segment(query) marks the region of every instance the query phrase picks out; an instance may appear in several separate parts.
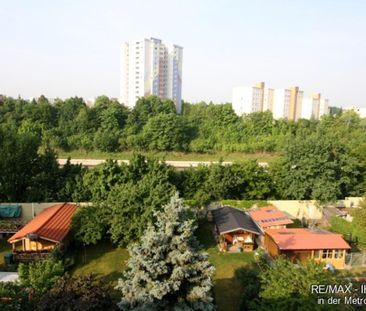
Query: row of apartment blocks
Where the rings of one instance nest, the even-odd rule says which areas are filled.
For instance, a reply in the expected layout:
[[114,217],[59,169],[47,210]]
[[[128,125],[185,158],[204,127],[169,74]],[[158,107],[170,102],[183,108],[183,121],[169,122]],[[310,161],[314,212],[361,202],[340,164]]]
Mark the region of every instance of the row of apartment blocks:
[[181,113],[182,79],[182,66],[183,48],[174,44],[164,44],[161,39],[152,38],[135,41],[127,42],[123,45],[122,58],[121,93],[121,102],[132,108],[135,105],[137,98],[151,95],[155,95],[163,99],[170,99],[174,102],[177,112]]
[[300,119],[318,119],[323,115],[328,114],[329,100],[325,98],[322,98],[320,93],[316,93],[305,99],[303,91],[296,86],[294,87],[283,89],[279,89],[265,88],[265,82],[260,82],[250,87],[236,87],[233,89],[232,100],[232,105],[235,112],[238,116],[255,112],[270,111],[272,112],[275,119],[286,118],[286,119],[296,121]]

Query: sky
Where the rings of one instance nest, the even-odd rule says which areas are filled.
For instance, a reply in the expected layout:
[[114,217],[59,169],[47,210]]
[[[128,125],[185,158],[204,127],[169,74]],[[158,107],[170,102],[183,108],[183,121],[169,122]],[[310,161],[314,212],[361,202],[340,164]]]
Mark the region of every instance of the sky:
[[298,85],[308,96],[315,91],[330,99],[331,106],[355,106],[366,107],[366,1],[346,0],[229,0],[103,0],[62,0],[56,1],[42,0],[0,0],[0,94],[29,98],[41,95],[64,98],[74,96],[89,98],[104,94],[113,97],[120,97],[121,54],[122,43],[131,40],[153,37],[183,46],[183,99],[190,102],[207,101],[220,102],[231,102],[232,88],[236,86],[248,86],[260,81],[265,81],[268,87],[283,88]]

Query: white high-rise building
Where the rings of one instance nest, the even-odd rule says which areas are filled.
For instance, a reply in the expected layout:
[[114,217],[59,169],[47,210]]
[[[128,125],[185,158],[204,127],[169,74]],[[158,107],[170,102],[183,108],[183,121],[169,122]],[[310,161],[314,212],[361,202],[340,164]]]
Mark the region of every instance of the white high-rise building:
[[302,99],[301,116],[302,119],[306,119],[310,120],[310,119],[314,118],[313,109],[313,99],[308,97]]
[[297,93],[296,106],[295,121],[299,120],[301,117],[302,111],[302,107],[304,92],[300,90]]
[[263,106],[263,111],[272,111],[273,109],[274,93],[274,89],[268,88],[267,87],[264,91]]
[[264,84],[265,83],[261,82],[251,87],[237,87],[233,88],[232,101],[232,106],[236,114],[240,116],[243,114],[247,114],[255,112],[259,112],[263,110],[264,88]]
[[274,90],[273,101],[273,111],[272,109],[274,119],[287,118],[289,114],[290,105],[291,97],[291,90],[287,89],[276,89]]
[[319,117],[322,117],[324,115],[328,115],[329,113],[329,99],[325,98],[321,98],[320,100],[319,113]]
[[304,92],[297,86],[281,89],[265,88],[265,82],[261,82],[249,87],[237,87],[233,88],[232,106],[236,114],[240,116],[245,113],[246,114],[263,111],[271,111],[274,119],[279,119],[284,118],[292,121],[296,121],[302,118],[305,119],[318,119],[323,115],[329,114],[329,100],[321,97],[321,93],[314,93],[311,97],[307,98],[304,97]]
[[317,120],[321,118],[321,116],[330,114],[329,113],[329,99],[325,98],[322,98],[320,93],[316,93],[311,96],[312,97],[303,98],[302,102],[301,117],[301,118],[306,119],[315,119]]
[[130,107],[134,107],[136,100],[140,97],[152,95],[158,96],[162,99],[170,99],[174,102],[177,112],[181,113],[182,81],[182,66],[183,48],[177,45],[171,44],[165,44],[159,39],[152,38],[135,41],[124,43],[122,55],[121,96],[121,102]]

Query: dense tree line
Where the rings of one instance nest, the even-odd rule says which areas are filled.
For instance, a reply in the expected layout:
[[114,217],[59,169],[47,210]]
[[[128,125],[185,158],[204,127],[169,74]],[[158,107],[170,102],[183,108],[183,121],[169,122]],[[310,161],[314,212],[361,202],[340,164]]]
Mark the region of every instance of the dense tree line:
[[30,202],[53,201],[70,201],[72,194],[75,190],[76,179],[84,169],[80,166],[76,165],[72,165],[68,162],[64,167],[60,168],[58,164],[55,152],[48,147],[42,148],[40,138],[30,133],[23,133],[12,130],[0,129],[0,202]]
[[176,114],[173,102],[169,100],[162,101],[157,97],[152,96],[138,99],[134,108],[130,109],[105,96],[101,96],[97,98],[93,107],[87,107],[82,98],[75,97],[64,100],[57,99],[52,105],[42,96],[36,100],[28,101],[18,98],[5,97],[0,104],[0,125],[6,132],[10,129],[22,134],[31,134],[39,139],[42,146],[65,151],[77,150],[90,151],[95,150],[109,152],[113,152],[125,150],[148,151],[184,151],[205,152],[224,151],[231,152],[235,151],[244,152],[281,152],[293,135],[315,133],[319,130],[327,132],[332,131],[335,126],[339,131],[349,130],[349,135],[354,142],[365,144],[365,120],[361,120],[355,115],[348,113],[325,117],[321,121],[309,120],[301,120],[297,122],[288,121],[284,119],[274,120],[270,112],[254,113],[238,117],[234,112],[230,104],[208,104],[203,102],[195,104],[183,103],[183,111],[181,115]]
[[[294,122],[273,119],[270,112],[249,114],[241,117],[236,116],[229,104],[219,105],[200,103],[193,105],[184,102],[183,114],[176,115],[172,101],[162,101],[156,97],[140,98],[132,110],[104,96],[98,97],[93,108],[87,107],[81,98],[70,98],[64,101],[58,100],[52,106],[43,95],[38,100],[28,101],[6,97],[0,104],[0,202],[37,201],[90,201],[100,205],[116,206],[110,209],[119,215],[122,197],[121,193],[135,194],[135,202],[144,201],[131,210],[140,215],[142,211],[137,206],[147,206],[149,200],[158,206],[177,189],[181,196],[195,201],[198,206],[214,200],[229,199],[263,200],[270,199],[315,199],[325,202],[348,196],[363,195],[366,189],[366,121],[352,112],[323,117],[321,121],[305,120]],[[281,159],[267,168],[259,167],[255,161],[242,161],[230,166],[218,164],[179,172],[156,160],[147,161],[142,156],[135,156],[129,165],[118,166],[110,161],[99,167],[87,170],[81,167],[68,164],[62,168],[57,166],[55,149],[71,150],[80,149],[114,151],[126,149],[163,151],[178,150],[209,152],[217,150],[236,151],[281,151]],[[150,188],[159,194],[160,200],[154,201]],[[119,241],[117,228],[113,227],[115,239]],[[103,216],[113,220],[113,214]]]
[[[62,167],[58,166],[56,154],[49,148],[43,148],[36,136],[9,131],[5,132],[0,130],[0,202],[26,202],[59,201],[91,202],[99,206],[107,206],[110,214],[112,210],[117,214],[121,214],[122,205],[136,203],[136,208],[131,209],[138,215],[143,215],[150,201],[154,207],[160,205],[176,190],[186,199],[192,200],[199,207],[212,201],[225,199],[248,200],[291,199],[314,199],[323,202],[331,202],[347,196],[362,196],[366,190],[366,156],[361,145],[351,149],[352,139],[343,138],[337,139],[320,131],[313,134],[300,134],[289,141],[284,149],[282,158],[268,167],[262,167],[254,160],[244,160],[227,166],[221,163],[178,171],[155,158],[150,158],[137,154],[133,156],[129,164],[118,165],[115,161],[109,160],[101,166],[90,169],[68,163]],[[103,216],[113,220],[113,214]],[[121,202],[130,196],[129,201]],[[130,197],[134,194],[135,198]]]

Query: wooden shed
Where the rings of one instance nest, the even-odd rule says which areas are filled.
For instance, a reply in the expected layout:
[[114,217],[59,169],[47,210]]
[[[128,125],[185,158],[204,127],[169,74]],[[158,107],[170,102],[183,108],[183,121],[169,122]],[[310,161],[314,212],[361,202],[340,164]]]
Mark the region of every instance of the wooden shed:
[[252,251],[255,246],[255,238],[260,234],[260,230],[249,215],[244,211],[229,206],[225,206],[212,211],[213,218],[216,226],[216,230],[219,235],[219,249],[223,251],[235,252],[242,251]]
[[296,261],[296,260],[303,261],[312,259],[318,262],[322,262],[333,265],[336,269],[343,269],[345,265],[345,257],[346,251],[350,249],[350,247],[347,242],[343,239],[341,235],[326,231],[326,230],[302,228],[286,229],[270,229],[265,232],[264,247],[271,256],[275,258],[280,255],[284,255],[291,260]]
[[43,252],[51,250],[64,241],[70,230],[71,220],[77,208],[77,205],[65,203],[63,204],[58,204],[50,207],[44,210],[27,224],[20,230],[8,239],[8,242],[12,244],[13,252]]

